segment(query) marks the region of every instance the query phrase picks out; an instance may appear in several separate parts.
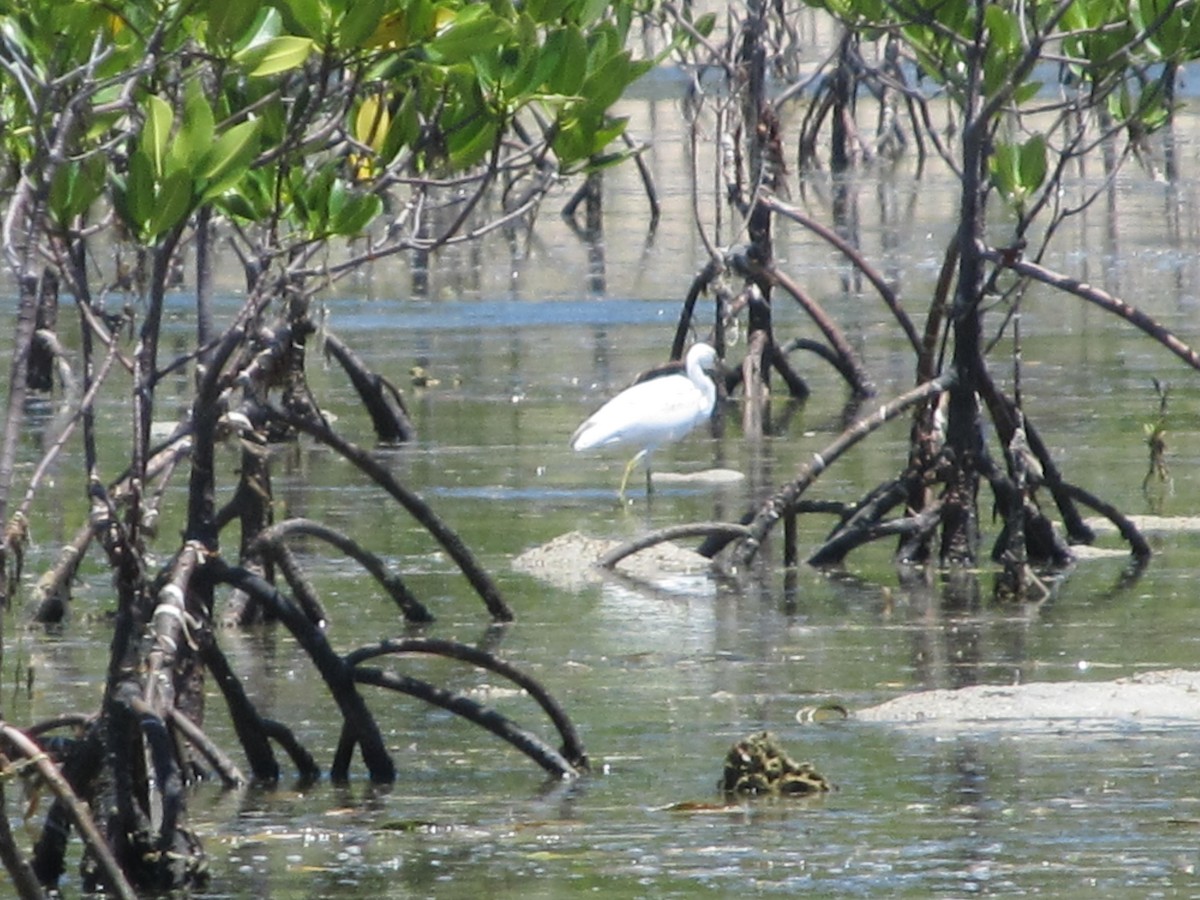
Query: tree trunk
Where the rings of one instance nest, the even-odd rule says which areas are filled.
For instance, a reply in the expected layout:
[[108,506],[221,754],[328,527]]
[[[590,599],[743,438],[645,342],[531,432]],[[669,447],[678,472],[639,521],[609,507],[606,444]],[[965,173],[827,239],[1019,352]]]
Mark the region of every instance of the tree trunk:
[[[952,363],[957,378],[949,391],[946,444],[949,453],[950,470],[945,494],[940,553],[941,564],[974,565],[978,551],[978,496],[981,443],[979,388],[984,367],[982,340],[981,302],[984,284],[983,238],[985,234],[988,145],[987,121],[980,116],[981,92],[979,83],[972,83],[967,93],[962,141],[963,165],[961,202],[957,235],[958,279],[950,314],[954,345]],[[983,4],[979,4],[978,15],[983,16]]]

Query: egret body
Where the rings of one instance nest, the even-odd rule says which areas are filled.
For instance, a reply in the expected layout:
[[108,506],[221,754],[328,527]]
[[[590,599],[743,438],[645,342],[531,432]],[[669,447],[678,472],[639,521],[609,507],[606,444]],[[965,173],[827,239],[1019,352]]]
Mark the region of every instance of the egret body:
[[646,458],[647,493],[651,491],[650,455],[659,447],[679,440],[712,415],[716,397],[715,384],[708,375],[716,364],[716,352],[709,344],[697,343],[691,347],[686,356],[685,372],[656,377],[633,385],[611,399],[577,429],[571,439],[571,446],[576,451],[612,446],[639,447],[638,451],[625,468],[618,495],[623,499],[630,474],[639,460]]

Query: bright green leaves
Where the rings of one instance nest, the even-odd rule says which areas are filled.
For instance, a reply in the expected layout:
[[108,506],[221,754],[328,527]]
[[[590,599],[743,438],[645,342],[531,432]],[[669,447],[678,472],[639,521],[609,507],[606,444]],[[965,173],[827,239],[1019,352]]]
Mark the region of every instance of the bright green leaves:
[[232,125],[214,140],[214,115],[198,87],[189,87],[185,103],[185,117],[177,129],[172,106],[160,96],[150,94],[145,101],[143,126],[129,157],[125,177],[115,179],[114,200],[116,208],[129,230],[145,241],[153,241],[180,225],[200,203],[209,201],[231,187],[245,174],[258,152],[258,122],[251,120]]
[[147,236],[152,239],[162,235],[179,225],[194,209],[194,181],[186,170],[176,170],[163,178],[156,191],[155,203],[145,229]]
[[1147,136],[1167,124],[1170,120],[1171,108],[1168,101],[1168,91],[1162,81],[1174,75],[1167,69],[1154,81],[1139,85],[1140,89],[1135,91],[1128,81],[1123,81],[1118,90],[1109,95],[1107,105],[1108,114],[1116,121],[1127,122],[1131,131],[1141,136]]
[[1035,194],[1044,184],[1048,170],[1046,141],[1042,135],[1036,133],[1023,143],[998,142],[989,161],[989,166],[992,183],[1009,204],[1019,213],[1024,212],[1028,198]]
[[351,188],[343,179],[337,179],[333,184],[330,190],[328,202],[328,225],[330,233],[340,236],[353,236],[361,233],[383,210],[383,203],[379,196]]
[[352,186],[338,174],[336,166],[329,164],[314,173],[294,171],[288,182],[289,194],[295,221],[307,235],[316,238],[335,236],[352,236],[362,233],[383,210],[382,199],[376,195]]
[[[489,163],[519,119],[539,155],[569,172],[617,159],[608,149],[625,127],[611,107],[651,63],[635,59],[626,45],[642,6],[632,0],[272,0],[262,5],[230,0],[165,5],[148,0],[102,5],[65,0],[40,0],[4,21],[7,41],[43,70],[85,71],[89,53],[97,53],[94,93],[60,165],[47,170],[47,207],[56,225],[67,230],[107,195],[126,236],[139,243],[157,243],[184,229],[197,209],[208,204],[227,216],[317,238],[360,233],[382,214],[384,190],[397,190],[393,176],[449,175]],[[20,89],[6,92],[5,122],[25,125],[8,129],[3,138],[16,159],[36,126]],[[701,34],[715,27],[711,14],[694,23]],[[161,44],[151,49],[146,41],[156,33]]]
[[625,121],[612,119],[608,111],[631,84],[651,67],[651,61],[634,61],[615,27],[604,23],[593,32],[587,45],[586,61],[581,73],[577,55],[554,72],[562,87],[578,79],[578,87],[568,93],[575,95],[561,105],[553,142],[554,149],[564,167],[595,157],[624,131]]
[[119,179],[114,187],[114,200],[117,211],[131,232],[140,236],[145,233],[154,209],[154,200],[156,189],[153,167],[149,157],[142,148],[137,148],[131,153],[128,160],[126,176],[123,183]]
[[[418,40],[424,28],[431,28],[420,58],[405,55],[405,65],[382,71],[399,71],[419,85],[415,92],[448,97],[437,130],[438,140],[420,148],[420,167],[460,170],[480,163],[497,144],[498,137],[523,107],[537,104],[554,120],[548,135],[560,165],[570,168],[594,159],[622,132],[625,123],[611,118],[610,109],[630,85],[653,64],[635,60],[625,46],[629,23],[619,15],[608,16],[623,5],[591,0],[542,0],[524,4],[443,2],[430,5],[430,0],[409,0],[402,17],[380,23],[371,43],[393,38],[392,48],[402,40]],[[391,139],[381,156],[386,163],[400,142]],[[353,127],[361,144],[371,146],[359,121]],[[405,122],[403,135],[415,137],[413,126]]]
[[986,95],[993,96],[1006,87],[1012,77],[1014,69],[1024,54],[1021,29],[1014,12],[997,3],[988,3],[984,11],[984,18],[989,38],[984,54],[983,68],[984,78],[984,91]]
[[587,27],[596,23],[612,4],[606,0],[527,0],[523,5],[524,12],[540,24],[561,23]]
[[157,95],[150,95],[147,100],[144,125],[139,148],[149,160],[154,175],[159,178],[163,177],[168,143],[174,116],[171,106]]
[[168,150],[169,165],[175,168],[188,168],[195,167],[203,155],[209,152],[213,142],[215,130],[214,114],[200,87],[199,79],[189,82],[185,97],[184,111],[179,126],[178,134]]
[[259,150],[259,124],[255,119],[236,124],[225,131],[199,160],[194,173],[197,177],[200,199],[208,200],[231,188],[248,169]]
[[211,41],[217,44],[232,44],[237,42],[250,27],[258,12],[258,5],[240,0],[208,0],[208,35]]
[[426,51],[431,61],[444,65],[452,65],[470,60],[474,56],[486,53],[505,43],[510,37],[512,28],[509,22],[493,13],[486,4],[477,4],[464,7],[443,26],[426,46]]
[[269,77],[301,66],[306,60],[313,50],[313,42],[310,38],[288,35],[269,38],[261,43],[252,45],[234,55],[235,61],[244,67],[249,77],[256,78]]
[[569,25],[548,34],[539,63],[539,71],[542,75],[542,83],[549,95],[570,96],[578,95],[587,72],[588,63],[587,42],[582,32],[576,25]]
[[1200,5],[1193,2],[1172,2],[1168,0],[1142,0],[1131,5],[1136,9],[1136,13],[1131,11],[1131,16],[1137,15],[1144,24],[1158,23],[1151,43],[1164,58],[1179,62],[1197,59],[1200,55]]
[[51,215],[60,226],[67,226],[77,217],[84,215],[104,190],[107,166],[106,159],[97,152],[82,161],[70,161],[58,167],[55,171],[50,184],[48,202]]

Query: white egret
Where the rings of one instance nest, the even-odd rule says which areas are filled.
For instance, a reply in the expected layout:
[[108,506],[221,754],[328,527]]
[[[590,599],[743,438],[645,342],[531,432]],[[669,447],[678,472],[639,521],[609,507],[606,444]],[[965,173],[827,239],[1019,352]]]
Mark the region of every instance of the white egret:
[[706,373],[714,369],[717,357],[714,348],[705,343],[696,343],[687,353],[684,373],[665,375],[634,384],[611,399],[577,429],[570,440],[573,450],[580,451],[609,446],[632,446],[640,448],[625,468],[618,495],[623,501],[628,480],[635,465],[642,459],[646,460],[647,493],[651,492],[650,454],[662,445],[680,440],[696,426],[710,418],[715,404],[716,392],[715,384]]

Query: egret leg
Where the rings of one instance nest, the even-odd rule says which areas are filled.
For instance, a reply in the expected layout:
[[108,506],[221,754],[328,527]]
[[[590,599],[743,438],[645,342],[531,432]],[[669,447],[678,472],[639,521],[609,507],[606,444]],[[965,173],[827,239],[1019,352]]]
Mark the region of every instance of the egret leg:
[[623,503],[625,499],[625,493],[628,481],[633,469],[636,465],[647,453],[643,450],[634,456],[630,461],[625,468],[619,491],[619,500]]

